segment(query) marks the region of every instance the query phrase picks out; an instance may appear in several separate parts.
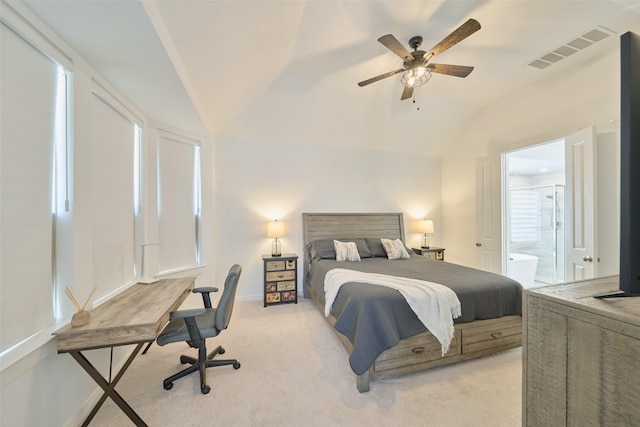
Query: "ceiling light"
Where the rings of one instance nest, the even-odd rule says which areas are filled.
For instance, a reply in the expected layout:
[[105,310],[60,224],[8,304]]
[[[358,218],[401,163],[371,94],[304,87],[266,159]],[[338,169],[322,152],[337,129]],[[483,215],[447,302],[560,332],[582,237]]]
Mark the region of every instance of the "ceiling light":
[[431,71],[427,67],[421,66],[417,66],[419,67],[414,67],[407,70],[403,73],[401,81],[404,86],[409,87],[415,88],[423,85],[427,83],[431,77]]

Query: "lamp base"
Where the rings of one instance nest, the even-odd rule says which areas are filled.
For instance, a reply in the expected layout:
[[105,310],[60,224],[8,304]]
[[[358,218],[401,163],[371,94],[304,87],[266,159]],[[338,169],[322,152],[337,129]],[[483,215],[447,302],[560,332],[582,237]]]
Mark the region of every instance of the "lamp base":
[[137,282],[137,283],[142,284],[151,284],[155,283],[159,281],[159,279],[142,277]]
[[272,256],[276,257],[280,257],[281,255],[281,245],[279,240],[278,239],[276,237],[272,243]]
[[429,237],[426,233],[423,237],[421,245],[422,250],[423,249],[429,249],[430,247]]

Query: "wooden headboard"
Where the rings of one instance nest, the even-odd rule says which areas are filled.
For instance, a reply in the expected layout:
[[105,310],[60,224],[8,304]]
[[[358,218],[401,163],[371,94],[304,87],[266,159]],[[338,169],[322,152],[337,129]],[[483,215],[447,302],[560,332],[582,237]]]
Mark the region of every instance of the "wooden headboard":
[[310,261],[307,246],[311,242],[319,239],[332,238],[353,238],[364,237],[398,239],[405,241],[403,214],[399,213],[302,213],[302,219],[304,262],[303,275],[304,295],[307,296],[306,280]]
[[402,213],[302,213],[303,241],[304,246],[313,241],[319,239],[336,237],[341,238],[367,237],[396,239],[399,238],[404,242],[404,225]]

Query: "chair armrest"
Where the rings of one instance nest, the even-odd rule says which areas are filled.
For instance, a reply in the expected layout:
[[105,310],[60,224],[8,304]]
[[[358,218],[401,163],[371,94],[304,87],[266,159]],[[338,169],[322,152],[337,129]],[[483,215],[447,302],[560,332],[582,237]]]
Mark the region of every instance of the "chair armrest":
[[219,289],[216,287],[197,287],[199,288],[195,288],[191,291],[194,293],[214,292],[218,292]]
[[169,315],[171,320],[175,319],[179,319],[192,318],[205,314],[207,310],[205,309],[189,309],[185,310],[182,310],[173,312]]
[[211,300],[210,297],[210,293],[213,292],[218,292],[218,288],[214,287],[197,287],[199,288],[195,288],[191,291],[194,293],[202,293],[203,303],[205,307],[206,308],[212,308]]

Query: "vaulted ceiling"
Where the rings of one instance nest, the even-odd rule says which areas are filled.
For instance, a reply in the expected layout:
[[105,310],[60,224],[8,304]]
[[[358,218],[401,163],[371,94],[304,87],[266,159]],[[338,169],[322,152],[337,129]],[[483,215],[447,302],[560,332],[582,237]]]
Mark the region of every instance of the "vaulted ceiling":
[[[619,35],[630,30],[640,33],[640,1],[597,0],[535,1],[516,0],[458,1],[323,1],[219,0],[107,1],[27,0],[23,3],[59,34],[97,70],[150,117],[198,133],[208,132],[213,138],[241,138],[263,143],[285,141],[303,144],[320,144],[434,154],[480,110],[543,79],[555,79],[565,76],[603,53],[619,47]],[[469,18],[477,19],[483,28],[436,58],[438,63],[475,66],[467,79],[435,74],[429,83],[415,91],[417,100],[400,101],[401,89],[400,74],[361,88],[355,83],[400,67],[403,61],[375,40],[390,32],[407,47],[409,38],[420,34],[424,39],[421,49],[428,50]],[[553,64],[541,69],[527,65],[595,28],[612,35],[564,57],[547,57]]]

